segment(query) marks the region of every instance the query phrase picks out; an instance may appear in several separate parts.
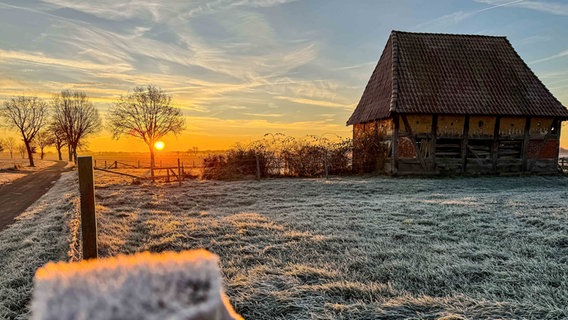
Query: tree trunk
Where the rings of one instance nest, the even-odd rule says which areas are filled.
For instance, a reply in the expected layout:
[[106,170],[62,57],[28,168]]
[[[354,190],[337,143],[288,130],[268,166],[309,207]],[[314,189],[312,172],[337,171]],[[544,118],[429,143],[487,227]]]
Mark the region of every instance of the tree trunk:
[[153,147],[153,144],[148,144],[150,152],[151,162],[150,160],[151,176],[153,182],[154,180],[154,175],[155,159],[155,155]]
[[62,154],[61,149],[62,147],[60,146],[56,148],[57,150],[58,156],[58,158],[61,162],[62,158]]
[[10,159],[13,159],[13,152],[14,151],[10,150]]
[[44,149],[42,146],[40,149],[40,159],[43,160],[44,158],[45,152],[44,154]]
[[35,167],[31,146],[29,141],[24,141],[28,155],[29,162],[29,166],[31,167]]
[[68,151],[68,160],[69,162],[73,161],[73,157],[72,148],[69,144],[67,145]]

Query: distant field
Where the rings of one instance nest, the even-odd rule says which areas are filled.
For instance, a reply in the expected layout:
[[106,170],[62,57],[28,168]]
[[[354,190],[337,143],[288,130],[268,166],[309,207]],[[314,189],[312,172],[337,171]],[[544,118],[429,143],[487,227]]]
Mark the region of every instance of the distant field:
[[[108,165],[116,161],[120,162],[119,167],[126,165],[133,166],[150,167],[150,153],[124,152],[87,152],[83,155],[92,155],[93,159],[97,161],[97,166],[104,166],[105,162]],[[170,167],[177,166],[177,158],[187,167],[201,167],[203,163],[203,159],[209,154],[214,154],[221,153],[218,151],[206,151],[204,152],[193,153],[183,152],[156,152],[156,166]]]
[[[96,192],[100,255],[105,256],[149,250],[155,252],[204,247],[220,256],[228,295],[238,312],[248,319],[441,319],[567,319],[568,313],[568,177],[552,177],[437,179],[344,178],[338,179],[275,179],[233,182],[203,181],[185,181],[181,188],[175,184],[133,185],[130,180],[97,171]],[[18,288],[29,285],[31,278],[17,271],[21,266],[47,259],[67,254],[72,261],[81,258],[77,250],[77,199],[69,193],[76,193],[76,180],[67,178],[58,187],[64,198],[52,195],[51,205],[38,209],[0,236],[0,251],[8,253],[0,262],[4,278],[0,283],[0,296],[6,298],[3,307],[26,312],[13,296],[26,297],[26,291]],[[26,226],[33,223],[60,233],[62,239],[70,239],[68,249],[53,252],[50,241]],[[43,245],[49,254],[34,260],[33,253],[42,251]],[[39,224],[36,219],[48,219]]]

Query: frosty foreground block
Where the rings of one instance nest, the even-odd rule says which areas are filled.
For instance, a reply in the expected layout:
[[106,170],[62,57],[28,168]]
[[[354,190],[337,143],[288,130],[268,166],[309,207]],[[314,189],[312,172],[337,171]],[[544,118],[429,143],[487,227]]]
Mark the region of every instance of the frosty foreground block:
[[142,253],[134,255],[84,261],[73,263],[48,263],[37,271],[34,280],[34,288],[32,306],[32,320],[97,319],[126,319],[221,320],[242,319],[233,309],[223,292],[218,264],[219,260],[217,256],[205,250],[195,250],[178,253],[170,252],[158,254]]

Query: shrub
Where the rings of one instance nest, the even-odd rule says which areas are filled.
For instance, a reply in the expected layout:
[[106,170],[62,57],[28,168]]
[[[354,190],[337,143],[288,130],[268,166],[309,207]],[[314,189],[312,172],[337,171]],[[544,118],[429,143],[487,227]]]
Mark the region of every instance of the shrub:
[[301,139],[297,139],[277,133],[278,134],[266,134],[263,139],[258,140],[247,146],[237,145],[222,155],[211,155],[204,159],[203,179],[217,179],[226,180],[237,179],[249,176],[256,176],[258,171],[262,177],[292,176],[297,177],[323,177],[326,173],[335,175],[351,173],[351,139],[346,139],[336,142],[332,142],[328,139],[314,136],[308,136]]

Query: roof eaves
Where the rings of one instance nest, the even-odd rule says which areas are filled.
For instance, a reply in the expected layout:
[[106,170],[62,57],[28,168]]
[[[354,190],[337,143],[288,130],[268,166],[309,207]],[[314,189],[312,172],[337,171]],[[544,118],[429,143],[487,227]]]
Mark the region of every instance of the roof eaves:
[[[550,91],[548,88],[540,79],[520,56],[516,50],[514,48],[508,39],[508,38],[504,37],[504,39],[507,44],[522,63],[524,66],[532,75],[544,89],[558,104],[565,108],[566,108]],[[566,119],[568,119],[567,114],[568,116],[568,110],[566,110],[566,114],[562,116]]]

